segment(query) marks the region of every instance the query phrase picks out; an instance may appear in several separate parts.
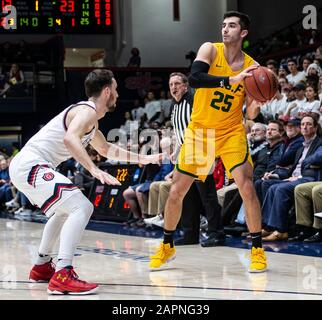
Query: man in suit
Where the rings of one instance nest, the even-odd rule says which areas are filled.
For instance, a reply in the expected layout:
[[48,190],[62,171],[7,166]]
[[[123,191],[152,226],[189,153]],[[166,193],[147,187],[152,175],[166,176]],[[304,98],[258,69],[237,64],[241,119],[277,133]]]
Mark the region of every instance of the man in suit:
[[265,195],[262,208],[263,224],[271,230],[270,234],[262,239],[265,241],[271,241],[284,240],[288,238],[288,228],[287,224],[288,220],[288,213],[294,203],[294,190],[296,186],[302,183],[316,181],[320,178],[321,170],[316,165],[322,163],[322,138],[318,136],[318,123],[315,117],[311,116],[305,116],[301,121],[301,132],[304,138],[303,146],[298,151],[296,154],[294,164],[289,172],[289,176],[282,180],[268,180],[264,182],[267,192],[263,194]]

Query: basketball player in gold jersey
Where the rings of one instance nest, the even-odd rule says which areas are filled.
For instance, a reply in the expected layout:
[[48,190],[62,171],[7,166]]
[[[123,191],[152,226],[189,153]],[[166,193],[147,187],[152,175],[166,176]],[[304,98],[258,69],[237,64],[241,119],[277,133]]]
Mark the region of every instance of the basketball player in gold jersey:
[[242,108],[246,98],[248,116],[255,118],[261,105],[245,96],[243,79],[252,75],[248,72],[258,66],[256,62],[241,50],[243,40],[247,35],[250,22],[248,16],[239,12],[227,12],[222,23],[223,43],[204,43],[200,48],[196,58],[192,65],[189,83],[192,87],[197,88],[194,99],[191,121],[185,133],[184,143],[179,154],[168,201],[165,210],[164,239],[154,256],[150,256],[150,269],[158,269],[166,263],[174,259],[176,250],[173,244],[173,234],[180,219],[183,199],[195,179],[204,180],[212,169],[216,157],[221,157],[228,173],[234,178],[246,209],[246,220],[252,239],[251,260],[248,272],[264,272],[267,267],[266,259],[261,240],[261,214],[260,207],[252,181],[253,169],[242,120]]

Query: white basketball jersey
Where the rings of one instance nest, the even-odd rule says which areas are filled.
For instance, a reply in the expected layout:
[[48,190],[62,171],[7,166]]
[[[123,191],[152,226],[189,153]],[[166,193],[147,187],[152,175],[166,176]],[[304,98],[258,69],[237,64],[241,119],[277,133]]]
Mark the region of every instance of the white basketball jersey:
[[[86,105],[96,110],[95,102],[90,101],[82,101],[68,107],[55,117],[49,122],[37,133],[26,143],[22,150],[31,151],[35,154],[39,155],[42,159],[56,167],[61,163],[72,157],[70,153],[66,147],[63,141],[67,128],[65,122],[68,111],[77,106],[82,105]],[[83,146],[85,147],[89,144],[95,133],[97,127],[95,127],[81,139]]]

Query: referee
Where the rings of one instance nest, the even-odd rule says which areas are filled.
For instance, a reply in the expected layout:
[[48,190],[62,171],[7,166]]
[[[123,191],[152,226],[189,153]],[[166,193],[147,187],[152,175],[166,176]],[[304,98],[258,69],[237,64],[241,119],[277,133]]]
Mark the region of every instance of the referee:
[[[183,202],[181,225],[184,234],[183,238],[179,238],[175,242],[176,245],[194,244],[199,243],[200,217],[200,209],[203,204],[208,224],[207,239],[202,241],[201,245],[207,247],[219,245],[223,245],[225,241],[225,235],[223,231],[221,215],[221,208],[218,202],[214,178],[212,174],[209,174],[205,182],[196,182],[192,185]],[[171,160],[173,161],[177,158],[180,148],[184,141],[184,133],[190,121],[190,116],[192,111],[193,101],[193,95],[188,85],[188,79],[184,74],[177,72],[170,74],[169,83],[170,91],[174,101],[171,118],[172,123],[176,137],[177,144]]]

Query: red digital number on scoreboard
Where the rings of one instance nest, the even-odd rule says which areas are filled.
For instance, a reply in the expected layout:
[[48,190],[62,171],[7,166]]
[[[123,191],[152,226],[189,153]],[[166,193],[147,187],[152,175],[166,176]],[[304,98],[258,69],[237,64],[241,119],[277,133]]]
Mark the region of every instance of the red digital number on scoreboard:
[[8,5],[12,5],[12,0],[2,0],[1,2],[1,6],[2,10],[0,11],[3,11],[4,7]]
[[60,0],[61,4],[59,8],[60,8],[60,12],[67,13],[65,12],[71,13],[75,12],[75,0]]
[[111,25],[111,7],[110,0],[105,0],[105,24],[107,25]]

